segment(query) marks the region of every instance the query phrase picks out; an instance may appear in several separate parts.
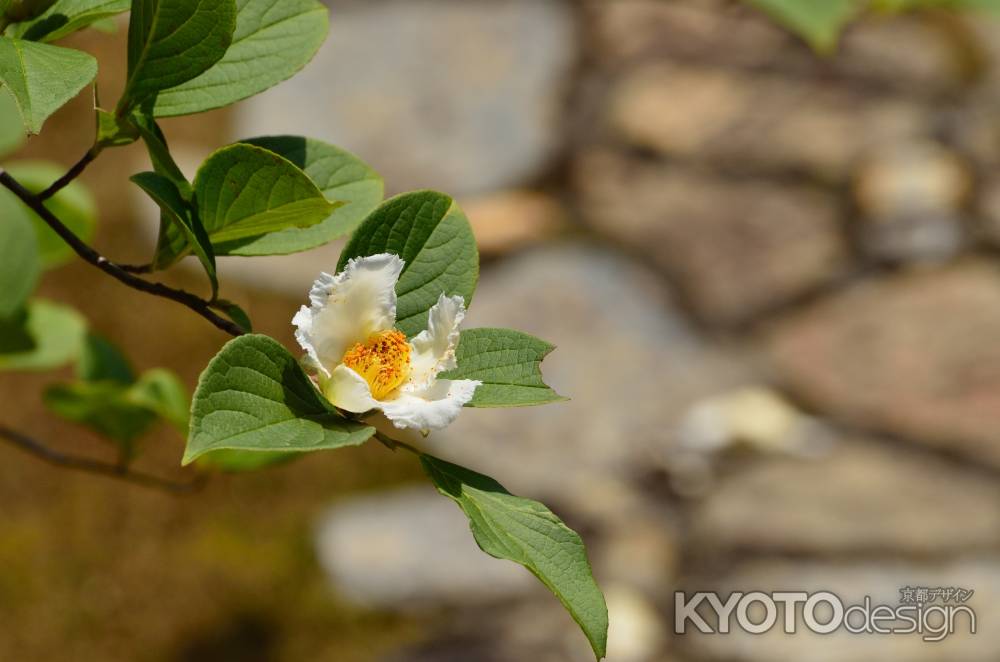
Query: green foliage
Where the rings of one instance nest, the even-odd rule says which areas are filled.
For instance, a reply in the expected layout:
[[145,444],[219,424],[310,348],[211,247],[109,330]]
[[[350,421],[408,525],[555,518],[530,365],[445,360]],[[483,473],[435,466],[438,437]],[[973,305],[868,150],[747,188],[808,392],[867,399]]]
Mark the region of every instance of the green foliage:
[[239,305],[227,300],[219,299],[214,302],[214,307],[222,312],[242,329],[244,333],[253,333],[252,321],[249,316]]
[[57,40],[72,33],[129,10],[130,0],[57,0],[48,9],[35,18],[14,24],[11,30],[11,36],[33,41],[49,42]]
[[786,0],[746,0],[751,4],[770,15],[775,21],[804,39],[818,52],[829,53],[835,49],[842,30],[853,20],[868,10],[893,13],[926,9],[1000,11],[1000,0]]
[[267,336],[245,335],[228,342],[210,363],[199,379],[192,408],[191,428],[183,463],[188,464],[207,452],[222,449],[261,451],[301,452],[360,445],[374,433],[373,428],[346,420],[322,397],[296,360],[283,346]]
[[486,476],[422,453],[420,462],[440,493],[454,500],[469,519],[473,536],[482,550],[494,557],[513,561],[526,567],[556,595],[586,635],[598,660],[606,654],[608,613],[604,598],[594,579],[581,538],[541,503],[512,495],[496,481]]
[[386,201],[367,217],[354,234],[342,253],[338,265],[338,271],[343,269],[349,259],[383,253],[395,253],[404,260],[405,266],[397,285],[397,327],[410,338],[426,328],[428,310],[437,302],[440,294],[461,295],[468,306],[471,301],[478,280],[479,262],[477,247],[468,221],[464,214],[448,195],[432,191],[421,191],[397,196]]
[[294,253],[321,246],[352,231],[382,200],[384,189],[383,180],[374,170],[351,153],[321,141],[297,136],[277,136],[251,139],[242,141],[265,149],[284,157],[303,170],[330,201],[341,203],[324,221],[308,228],[292,228],[262,236],[230,250],[230,254],[250,256]]
[[529,335],[509,329],[478,328],[462,331],[456,353],[457,367],[441,375],[444,379],[470,379],[482,381],[482,385],[477,388],[472,401],[466,406],[477,407],[511,407],[544,404],[566,400],[544,383],[540,369],[540,362],[555,348],[551,344]]
[[[92,237],[96,223],[96,206],[89,192],[77,182],[73,182],[44,203],[74,234],[86,241]],[[45,222],[6,189],[0,189],[0,209],[6,209],[11,204],[19,206],[33,220],[37,234],[39,254],[43,268],[51,269],[61,265],[73,257],[74,252]],[[7,164],[4,168],[30,192],[37,193],[45,189],[62,174],[62,169],[55,164],[43,161],[21,161]]]
[[38,134],[46,119],[70,100],[95,78],[97,71],[97,61],[88,54],[71,49],[6,37],[0,37],[0,84],[12,93],[20,114],[24,130],[30,134]]
[[843,28],[862,9],[862,2],[858,0],[817,0],[810,2],[804,2],[800,0],[748,0],[753,4],[769,14],[778,22],[804,38],[818,51],[829,52],[835,48],[840,32]]
[[0,197],[0,318],[8,318],[21,309],[35,288],[41,269],[37,238],[32,222],[21,207],[6,197]]
[[210,239],[194,208],[188,204],[175,184],[166,177],[154,172],[145,172],[132,176],[131,181],[144,190],[157,204],[161,210],[161,218],[169,220],[172,227],[181,233],[184,238],[186,246],[192,250],[202,264],[210,280],[213,299],[217,296],[219,284],[217,276],[214,250]]
[[128,79],[119,106],[119,115],[125,115],[127,111],[155,97],[158,93],[196,78],[224,56],[232,41],[236,15],[235,0],[132,0],[128,41]]
[[35,371],[54,369],[76,360],[82,348],[86,331],[86,324],[83,318],[71,308],[43,300],[30,300],[25,310],[11,318],[0,320],[0,370]]
[[0,86],[0,158],[14,152],[24,142],[25,134],[22,127],[20,112],[13,94],[5,87]]
[[123,461],[131,461],[137,450],[136,443],[160,418],[174,425],[181,433],[186,434],[189,402],[186,390],[176,375],[166,369],[154,369],[146,372],[137,380],[127,359],[112,343],[100,336],[92,333],[87,335],[77,365],[77,381],[50,386],[44,393],[44,400],[47,407],[59,416],[92,429],[116,445]]
[[118,348],[105,338],[92,332],[87,334],[79,360],[76,367],[76,375],[78,379],[90,382],[110,382],[127,385],[132,384],[135,380],[134,372],[127,358],[122,354]]
[[196,78],[162,93],[156,98],[155,114],[161,117],[191,114],[225,106],[259,93],[292,76],[310,61],[324,40],[328,30],[327,9],[316,0],[237,0],[238,10],[232,44],[220,61]]
[[[194,187],[198,213],[216,255],[226,255],[262,236],[291,228],[309,227],[324,221],[336,205],[328,201],[306,174],[287,159],[262,148],[246,144],[235,144],[216,151],[202,165],[195,178]],[[158,247],[155,262],[160,265],[169,265],[191,249],[185,236],[172,225],[165,229]]]
[[[412,339],[428,325],[428,312],[442,294],[460,296],[470,304],[478,281],[479,256],[469,221],[450,196],[429,190],[407,193],[383,202],[383,179],[359,158],[333,145],[296,135],[251,138],[219,149],[207,158],[191,183],[177,165],[156,118],[194,113],[224,106],[270,88],[302,68],[317,52],[328,30],[327,9],[316,0],[0,0],[5,29],[0,37],[0,158],[20,146],[26,132],[37,133],[46,119],[96,77],[97,63],[87,54],[46,44],[88,26],[99,26],[130,7],[126,87],[113,112],[95,108],[96,139],[81,168],[103,150],[143,140],[153,169],[130,177],[161,209],[160,233],[152,263],[129,277],[108,259],[81,251],[86,259],[139,290],[162,294],[186,305],[238,337],[226,344],[202,372],[192,401],[179,377],[164,367],[137,374],[123,353],[105,338],[87,332],[83,318],[69,308],[30,297],[42,269],[54,267],[72,255],[72,249],[11,192],[0,188],[0,370],[42,370],[76,361],[75,379],[50,386],[43,395],[47,406],[59,416],[94,430],[118,447],[123,472],[138,451],[140,438],[160,421],[168,422],[188,439],[181,463],[216,471],[250,471],[288,461],[309,452],[361,445],[377,433],[363,422],[376,413],[347,414],[332,406],[294,356],[273,338],[252,334],[251,319],[239,305],[220,297],[216,257],[287,254],[308,250],[353,233],[340,257],[338,271],[352,258],[392,252],[405,262],[397,286],[397,326]],[[491,478],[424,454],[410,446],[379,435],[384,444],[414,452],[439,491],[453,500],[467,514],[475,540],[487,554],[519,563],[535,574],[558,598],[581,627],[599,658],[605,654],[608,618],[605,603],[594,579],[581,539],[543,504],[512,495]],[[544,404],[564,399],[544,383],[539,364],[554,347],[540,339],[509,329],[473,329],[461,333],[456,366],[442,378],[480,380],[470,407],[508,407]],[[821,45],[829,45],[848,14],[833,8],[851,0],[808,8],[780,0],[753,0]],[[94,230],[94,204],[83,188],[72,182],[43,203],[72,232],[87,242]],[[159,284],[137,282],[146,271],[167,268],[191,253],[199,259],[211,283],[211,297],[206,299]],[[64,173],[61,167],[46,163],[14,163],[5,169],[31,193],[43,192]]]
[[231,450],[223,450],[211,451],[198,458],[196,465],[202,469],[219,471],[227,473],[240,473],[260,470],[269,467],[285,464],[302,456],[299,454],[282,452]]

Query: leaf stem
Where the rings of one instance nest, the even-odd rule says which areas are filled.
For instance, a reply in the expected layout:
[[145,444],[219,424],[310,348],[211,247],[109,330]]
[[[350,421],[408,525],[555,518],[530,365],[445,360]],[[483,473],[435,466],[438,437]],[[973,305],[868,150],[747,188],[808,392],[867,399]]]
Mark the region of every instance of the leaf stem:
[[244,331],[235,323],[215,313],[210,306],[210,302],[184,290],[171,287],[159,282],[152,282],[134,275],[102,255],[80,239],[49,210],[38,196],[28,191],[7,172],[0,168],[0,183],[12,192],[33,211],[75,251],[83,260],[101,270],[127,286],[142,292],[174,301],[185,306],[206,319],[219,329],[233,336],[243,335]]
[[390,450],[395,451],[400,448],[401,448],[419,457],[423,455],[422,451],[407,443],[393,438],[380,432],[376,431],[374,434],[375,438]]
[[50,185],[49,187],[37,194],[38,200],[43,202],[51,197],[61,190],[78,177],[86,168],[89,164],[97,158],[103,148],[95,144],[62,176]]
[[51,465],[104,476],[152,489],[157,489],[176,494],[189,493],[200,490],[206,484],[207,476],[199,473],[189,482],[178,482],[149,474],[132,470],[121,463],[108,463],[81,456],[66,454],[51,448],[22,433],[0,425],[0,440],[35,456]]

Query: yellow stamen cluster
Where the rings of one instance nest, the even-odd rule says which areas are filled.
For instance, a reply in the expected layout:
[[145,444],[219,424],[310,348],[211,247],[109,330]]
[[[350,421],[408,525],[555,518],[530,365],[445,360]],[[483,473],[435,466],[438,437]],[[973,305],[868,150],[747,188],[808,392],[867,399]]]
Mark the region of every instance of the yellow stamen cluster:
[[356,344],[345,353],[342,363],[363,377],[369,383],[373,398],[380,400],[404,383],[410,373],[410,346],[404,334],[397,330],[389,330],[372,334],[365,342]]

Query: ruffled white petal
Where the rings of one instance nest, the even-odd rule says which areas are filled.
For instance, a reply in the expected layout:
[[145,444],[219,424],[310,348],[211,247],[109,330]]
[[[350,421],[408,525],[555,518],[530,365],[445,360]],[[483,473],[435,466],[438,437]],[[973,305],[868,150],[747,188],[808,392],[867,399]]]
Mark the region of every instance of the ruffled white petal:
[[297,329],[295,335],[298,342],[306,352],[311,365],[324,376],[329,377],[334,367],[339,364],[346,350],[356,343],[366,340],[372,333],[393,328],[396,316],[396,299],[395,286],[404,265],[403,261],[396,255],[387,253],[351,259],[344,270],[335,276],[323,273],[310,290],[310,307],[303,306],[291,321]]
[[429,388],[416,392],[402,392],[394,399],[378,403],[387,418],[398,428],[409,428],[421,430],[443,429],[453,422],[460,412],[463,406],[471,400],[476,389],[482,382],[474,380],[438,380]]
[[369,411],[380,407],[380,403],[374,399],[367,381],[351,368],[341,364],[334,369],[328,379],[322,381],[322,389],[325,396],[334,406],[349,412],[358,413]]
[[460,327],[466,314],[463,297],[457,296],[446,297],[442,292],[438,301],[429,311],[427,328],[411,340],[411,371],[407,390],[412,391],[427,388],[439,373],[456,367],[455,351],[459,341]]

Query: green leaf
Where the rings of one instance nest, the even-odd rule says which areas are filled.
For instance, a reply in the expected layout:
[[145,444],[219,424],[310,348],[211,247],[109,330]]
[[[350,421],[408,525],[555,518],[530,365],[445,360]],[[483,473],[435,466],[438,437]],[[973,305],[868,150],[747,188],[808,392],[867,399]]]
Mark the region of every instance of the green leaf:
[[190,410],[190,401],[186,387],[177,375],[168,369],[157,368],[145,372],[137,382],[132,386],[127,395],[129,401],[152,412],[172,425],[186,437],[188,433]]
[[[72,231],[85,242],[91,240],[96,222],[96,206],[88,191],[78,182],[72,182],[45,202],[45,206],[51,211]],[[74,256],[73,250],[39,217],[25,206],[11,193],[5,189],[0,189],[0,198],[7,196],[9,200],[21,206],[34,222],[38,240],[39,251],[43,268],[50,269],[63,264]],[[63,174],[64,168],[53,163],[42,161],[19,161],[8,165],[4,168],[30,192],[37,193],[45,189]]]
[[23,306],[37,284],[41,269],[37,240],[34,227],[30,218],[19,204],[7,197],[1,197],[0,202],[0,318],[10,317]]
[[[290,228],[309,227],[322,222],[337,205],[328,201],[305,173],[288,160],[265,149],[247,144],[235,144],[216,151],[200,167],[194,182],[195,196],[200,217],[217,255],[227,255],[264,235]],[[187,253],[183,236],[168,228],[161,239],[157,252],[157,263],[167,265]]]
[[1,0],[0,6],[7,20],[12,23],[30,20],[40,15],[48,9],[56,0]]
[[604,598],[594,579],[582,539],[541,503],[512,495],[496,481],[486,476],[422,453],[421,463],[440,493],[454,500],[468,517],[474,538],[483,551],[494,557],[513,561],[526,567],[556,595],[586,635],[598,659],[605,657],[608,625],[608,613]]
[[103,20],[129,10],[130,0],[58,0],[50,7],[35,19],[15,24],[11,30],[11,36],[33,41],[51,42]]
[[46,389],[43,396],[44,402],[50,410],[65,419],[85,426],[116,443],[127,460],[134,455],[134,442],[152,427],[157,417],[155,413],[130,401],[128,397],[129,388],[113,381],[81,382],[52,385]]
[[0,86],[0,158],[12,153],[23,144],[25,137],[19,109],[16,100],[8,88]]
[[264,335],[245,335],[228,342],[212,360],[200,377],[192,407],[191,428],[182,464],[188,464],[207,452],[223,449],[262,451],[303,452],[360,445],[374,433],[373,428],[344,419],[318,392],[295,358],[278,342]]
[[45,120],[70,100],[95,78],[97,71],[97,61],[89,55],[76,50],[0,36],[0,85],[10,90],[18,107],[25,132],[32,134],[39,134]]
[[233,450],[217,450],[201,456],[197,461],[197,466],[204,469],[215,470],[230,473],[238,473],[254,471],[287,463],[299,458],[301,454],[282,452],[272,452]]
[[381,202],[384,190],[383,180],[373,169],[349,152],[318,140],[295,136],[278,136],[249,139],[241,142],[258,146],[284,157],[303,170],[329,200],[342,203],[323,222],[308,228],[293,228],[266,235],[233,249],[229,254],[250,256],[294,253],[318,247],[349,233]]
[[404,260],[405,266],[397,285],[397,327],[411,338],[426,327],[428,311],[437,301],[442,292],[448,295],[461,295],[469,306],[478,279],[479,265],[478,252],[471,228],[465,215],[448,195],[432,191],[418,191],[397,196],[386,201],[370,214],[356,231],[340,256],[338,271],[342,270],[350,258],[393,252]]
[[128,40],[128,79],[118,109],[120,115],[165,90],[196,78],[221,59],[231,44],[235,27],[236,7],[234,0],[132,0]]
[[100,108],[96,108],[96,136],[95,143],[99,148],[129,145],[136,141],[140,135],[137,129],[126,119]]
[[76,369],[77,378],[86,382],[99,382],[104,381],[127,385],[134,383],[135,376],[129,361],[117,347],[105,338],[91,331],[86,337]]
[[219,299],[214,302],[213,307],[221,311],[232,321],[246,333],[252,333],[253,331],[251,319],[245,311],[238,305],[230,301],[223,299]]
[[26,314],[15,319],[0,322],[0,370],[46,370],[59,367],[76,360],[80,353],[86,331],[86,322],[74,309],[36,298],[28,303]]
[[541,361],[554,349],[553,345],[527,334],[509,329],[489,328],[476,328],[462,331],[456,352],[457,368],[441,374],[444,379],[471,379],[482,381],[468,407],[512,407],[544,404],[567,400],[544,383],[540,368]]
[[162,117],[191,114],[225,106],[261,92],[292,76],[310,61],[325,39],[328,29],[328,11],[318,0],[237,0],[238,10],[232,44],[222,59],[198,77],[162,93],[156,99],[155,114]]
[[151,117],[138,113],[133,113],[130,117],[130,123],[141,136],[147,148],[151,163],[156,173],[169,179],[177,188],[185,200],[190,200],[194,191],[170,153],[165,136],[157,123]]
[[[218,292],[218,282],[214,251],[208,235],[195,210],[184,199],[174,183],[168,178],[153,172],[144,172],[132,176],[130,180],[144,190],[157,204],[161,210],[162,217],[169,220],[184,236],[188,248],[192,250],[202,264],[210,280],[213,300]],[[158,266],[155,260],[153,266]]]
[[776,21],[803,38],[816,50],[822,52],[831,52],[836,46],[839,35],[845,25],[859,13],[863,6],[861,0],[748,0],[753,4],[770,15]]

